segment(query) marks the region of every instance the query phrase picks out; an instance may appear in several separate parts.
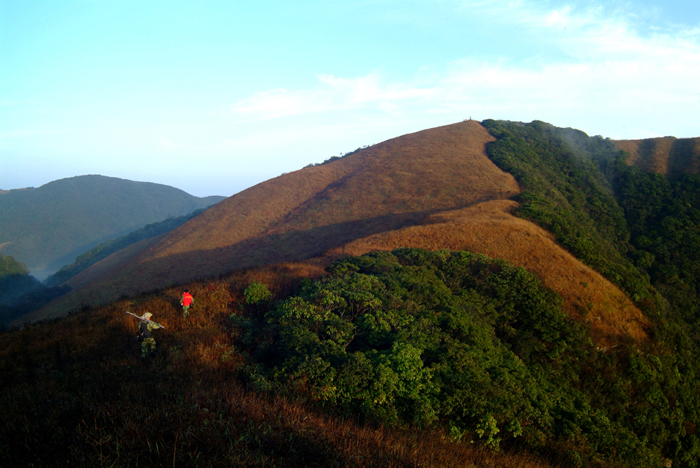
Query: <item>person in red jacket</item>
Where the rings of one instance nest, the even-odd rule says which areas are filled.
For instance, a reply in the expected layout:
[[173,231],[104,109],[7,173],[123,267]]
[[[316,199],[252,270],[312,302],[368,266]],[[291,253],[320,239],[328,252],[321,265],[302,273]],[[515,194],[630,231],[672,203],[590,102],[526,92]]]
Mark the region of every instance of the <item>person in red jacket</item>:
[[181,299],[181,303],[183,314],[183,315],[186,319],[189,315],[189,310],[194,301],[193,296],[189,293],[188,289],[185,289],[182,295]]

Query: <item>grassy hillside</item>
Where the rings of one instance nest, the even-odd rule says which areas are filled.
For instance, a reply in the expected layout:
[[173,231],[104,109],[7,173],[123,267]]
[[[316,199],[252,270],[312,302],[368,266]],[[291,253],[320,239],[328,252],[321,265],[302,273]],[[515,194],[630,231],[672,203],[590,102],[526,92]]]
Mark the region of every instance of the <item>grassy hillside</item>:
[[[103,308],[87,310],[57,321],[32,324],[19,331],[0,333],[0,466],[146,466],[329,467],[417,467],[421,466],[531,468],[553,466],[542,455],[491,451],[473,444],[455,443],[449,435],[439,429],[419,431],[406,425],[387,426],[358,422],[349,416],[341,418],[290,396],[261,394],[239,379],[242,357],[236,349],[230,315],[240,313],[246,305],[244,290],[252,281],[265,282],[276,297],[285,297],[307,276],[317,277],[321,270],[312,265],[285,265],[187,285],[196,298],[195,308],[187,322],[180,315],[178,304],[180,289],[169,289],[156,294],[120,301]],[[141,363],[136,320],[123,312],[127,309],[140,315],[149,310],[166,329],[154,331],[158,344],[156,357]]]
[[28,266],[33,275],[42,279],[47,275],[70,263],[80,254],[102,242],[166,218],[181,216],[220,201],[223,197],[197,198],[175,188],[157,184],[130,181],[102,176],[91,175],[58,180],[37,188],[11,191],[0,196],[0,247],[4,255],[11,255]]
[[691,430],[698,418],[695,368],[679,354],[669,354],[660,340],[652,343],[619,342],[612,351],[592,344],[584,326],[563,314],[560,298],[523,269],[471,253],[401,249],[389,253],[375,253],[339,261],[331,266],[327,278],[303,285],[294,296],[277,303],[265,302],[257,284],[246,289],[246,298],[253,307],[235,318],[239,348],[243,351],[246,375],[253,388],[276,394],[293,394],[340,414],[388,424],[404,423],[420,427],[442,427],[457,439],[492,447],[527,447],[534,452],[553,452],[570,466],[660,466],[669,458],[677,466],[696,466],[698,441]]
[[512,176],[499,170],[485,155],[485,144],[494,139],[476,121],[456,124],[407,135],[372,146],[326,164],[307,168],[265,182],[233,196],[168,234],[156,244],[82,286],[46,312],[47,316],[63,315],[75,305],[104,303],[124,295],[152,290],[210,275],[225,274],[238,269],[283,261],[294,261],[312,258],[359,238],[412,225],[420,225],[430,214],[443,210],[462,208],[485,200],[506,199],[519,190]]
[[[692,174],[673,178],[641,171],[611,141],[539,122],[528,124],[488,121],[483,126],[469,122],[413,134],[259,185],[224,202],[170,233],[104,259],[78,275],[95,298],[107,300],[117,291],[154,290],[151,294],[119,299],[99,308],[86,308],[66,318],[0,334],[0,465],[132,465],[137,462],[157,466],[492,466],[695,467],[700,463],[700,364],[698,291],[700,179]],[[150,313],[167,328],[156,331],[158,353],[141,364],[135,334],[136,320],[123,312]],[[205,275],[208,261],[215,279],[180,282],[196,296],[193,314],[187,321],[179,313],[180,288],[159,288],[159,284]]]
[[[0,334],[0,464],[12,466],[118,465],[181,466],[484,466],[527,467],[533,466],[660,467],[671,459],[674,466],[696,466],[697,383],[691,371],[692,363],[664,349],[662,342],[620,343],[613,349],[603,349],[588,340],[585,327],[563,314],[560,299],[524,269],[469,253],[404,250],[341,260],[324,273],[314,263],[280,265],[186,285],[195,296],[194,312],[186,321],[178,310],[180,288],[166,290]],[[126,310],[140,315],[149,310],[166,329],[156,330],[157,355],[141,363],[139,344],[135,339],[137,322]]]
[[58,316],[85,305],[107,303],[115,298],[252,266],[316,258],[325,265],[345,254],[359,255],[375,249],[391,250],[399,246],[461,250],[465,249],[507,259],[536,273],[544,283],[563,297],[566,313],[592,324],[597,342],[614,344],[622,335],[645,340],[650,322],[620,288],[562,248],[547,231],[530,222],[514,218],[512,198],[522,191],[511,174],[501,171],[487,156],[486,147],[496,140],[477,122],[469,121],[400,137],[356,152],[330,162],[282,176],[235,195],[160,239],[106,259],[70,281],[76,290],[27,318],[33,320]]
[[425,224],[386,232],[360,239],[333,251],[333,255],[360,255],[377,250],[390,251],[399,246],[436,250],[442,249],[463,250],[481,253],[491,257],[505,259],[537,275],[545,285],[558,293],[563,299],[563,309],[571,316],[590,325],[592,338],[602,346],[612,346],[623,337],[631,337],[637,340],[645,340],[651,323],[623,291],[613,285],[599,273],[579,260],[561,246],[552,234],[531,222],[516,216],[515,211],[518,206],[517,202],[504,200],[483,203],[459,210],[442,212],[427,219]]
[[[43,284],[28,274],[28,269],[24,268],[24,273],[10,278],[0,278],[0,290],[5,296],[6,300],[4,304],[0,305],[0,326],[6,326],[11,323],[24,323],[25,318],[51,301],[70,291],[76,284],[80,284],[80,279],[73,279],[88,268],[114,254],[119,253],[115,257],[121,256],[130,251],[130,247],[143,241],[163,234],[179,226],[204,210],[198,210],[187,215],[147,225],[140,229],[101,244],[78,256],[72,264],[66,266],[46,279]],[[13,257],[4,257],[9,260]]]

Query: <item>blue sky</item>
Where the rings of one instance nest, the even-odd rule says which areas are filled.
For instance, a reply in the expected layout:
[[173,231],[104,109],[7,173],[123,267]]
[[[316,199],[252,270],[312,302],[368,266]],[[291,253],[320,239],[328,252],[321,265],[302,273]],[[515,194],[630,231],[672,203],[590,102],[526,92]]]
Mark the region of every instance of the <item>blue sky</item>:
[[0,189],[37,187],[54,180],[88,173],[172,185],[197,196],[233,194],[265,180],[386,139],[467,119],[541,120],[614,139],[700,136],[700,1],[622,1],[394,0],[210,1],[52,0],[0,0]]

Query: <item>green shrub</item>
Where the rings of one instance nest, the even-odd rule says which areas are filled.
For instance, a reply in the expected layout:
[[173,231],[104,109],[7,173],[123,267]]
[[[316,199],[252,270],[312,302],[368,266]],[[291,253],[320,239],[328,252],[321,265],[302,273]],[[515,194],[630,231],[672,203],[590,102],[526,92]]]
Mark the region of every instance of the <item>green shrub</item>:
[[[561,310],[561,298],[546,288],[530,273],[509,263],[466,252],[431,252],[415,249],[400,249],[390,253],[376,253],[341,260],[330,266],[328,277],[304,284],[296,295],[272,304],[257,326],[257,340],[240,342],[251,357],[249,379],[256,388],[291,392],[335,412],[393,425],[441,426],[457,440],[479,442],[494,449],[520,440],[532,447],[577,443],[585,448],[575,453],[589,461],[604,457],[625,461],[616,451],[649,456],[655,449],[646,447],[633,430],[597,405],[597,391],[607,395],[608,388],[593,390],[582,387],[580,380],[593,359],[600,359],[582,326],[568,319]],[[239,328],[249,330],[249,325],[236,318]],[[617,439],[623,433],[624,445]]]

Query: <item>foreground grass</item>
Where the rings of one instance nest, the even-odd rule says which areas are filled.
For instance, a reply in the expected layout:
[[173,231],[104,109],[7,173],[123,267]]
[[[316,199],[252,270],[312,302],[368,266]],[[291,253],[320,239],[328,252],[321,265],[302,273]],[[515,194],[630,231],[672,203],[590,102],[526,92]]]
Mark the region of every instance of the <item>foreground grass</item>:
[[[468,443],[455,443],[438,431],[421,431],[406,427],[376,427],[334,417],[282,397],[264,396],[249,390],[236,376],[241,355],[233,348],[228,316],[238,310],[242,290],[252,279],[269,280],[264,272],[241,274],[230,279],[188,284],[196,299],[194,312],[186,322],[178,313],[179,290],[172,289],[132,301],[120,301],[101,309],[87,310],[55,322],[37,324],[0,334],[0,466],[355,466],[359,467],[476,466],[526,467],[551,466],[542,457],[524,454],[491,453]],[[148,310],[167,329],[155,331],[158,347],[156,355],[142,362],[136,335],[137,320],[123,313],[127,309],[139,315]],[[283,281],[270,287],[280,295],[295,285]]]

